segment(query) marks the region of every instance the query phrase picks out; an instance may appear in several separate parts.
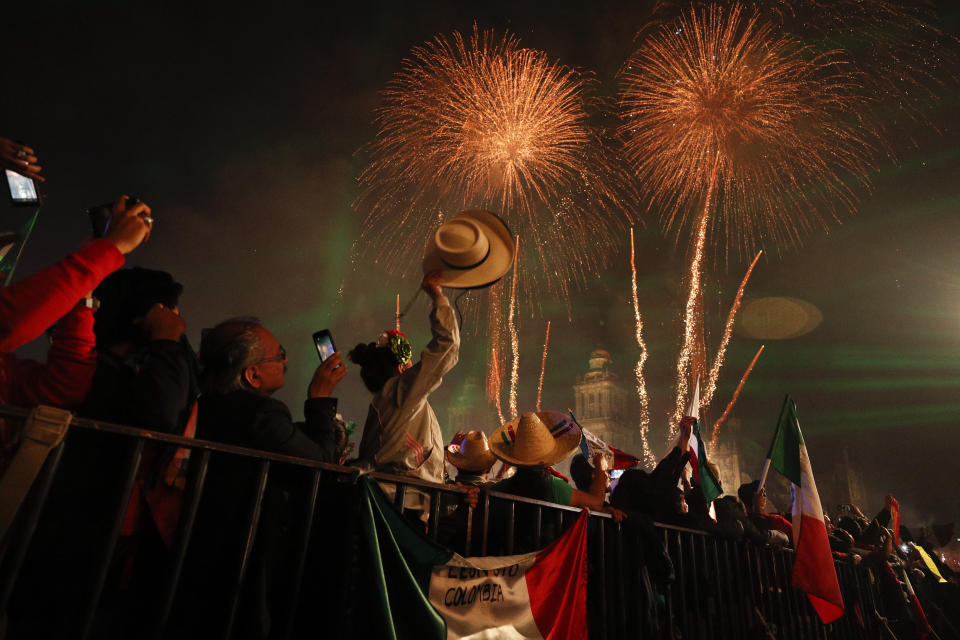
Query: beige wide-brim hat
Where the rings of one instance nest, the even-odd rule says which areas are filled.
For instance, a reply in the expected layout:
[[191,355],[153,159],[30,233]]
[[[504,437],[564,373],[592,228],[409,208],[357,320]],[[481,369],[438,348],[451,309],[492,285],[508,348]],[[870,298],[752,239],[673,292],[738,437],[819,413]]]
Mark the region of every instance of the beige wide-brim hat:
[[567,414],[549,411],[542,411],[535,413],[525,413],[495,430],[488,441],[494,456],[505,462],[521,467],[542,466],[550,466],[567,458],[579,448],[581,437],[581,429]]
[[480,430],[470,430],[459,444],[449,444],[446,449],[446,460],[459,470],[471,472],[487,472],[495,464],[496,459],[490,449],[486,436]]
[[423,273],[437,271],[441,274],[438,284],[452,288],[481,288],[492,284],[508,273],[514,262],[514,237],[503,220],[491,212],[479,210],[467,210],[442,223],[427,243],[423,261]]

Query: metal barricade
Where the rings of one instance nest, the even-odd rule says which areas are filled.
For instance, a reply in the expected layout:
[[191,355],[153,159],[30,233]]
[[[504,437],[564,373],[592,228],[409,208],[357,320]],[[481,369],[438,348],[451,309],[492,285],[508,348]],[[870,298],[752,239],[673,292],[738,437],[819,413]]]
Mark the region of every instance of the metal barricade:
[[[606,513],[591,514],[588,537],[590,638],[678,637],[717,640],[769,635],[784,640],[878,637],[877,619],[882,614],[875,578],[866,570],[845,562],[837,562],[837,573],[846,604],[846,615],[830,625],[821,625],[805,595],[791,586],[792,552],[757,547],[741,540],[728,540],[690,529],[653,523],[657,536],[644,538],[634,528],[617,523]],[[214,466],[213,459],[244,461],[252,470],[253,485],[237,497],[245,502],[243,524],[236,533],[240,549],[230,574],[226,613],[218,634],[226,639],[234,636],[244,588],[263,527],[265,497],[273,477],[294,471],[304,479],[302,501],[293,508],[290,554],[294,561],[286,588],[290,596],[282,610],[274,611],[279,637],[297,637],[297,617],[311,608],[301,595],[308,559],[326,551],[314,545],[315,534],[333,527],[348,528],[349,512],[334,520],[319,515],[319,500],[351,484],[359,470],[347,467],[75,418],[70,428],[106,434],[127,444],[124,458],[115,461],[121,477],[107,534],[92,551],[97,559],[76,637],[91,638],[98,616],[105,614],[101,597],[118,541],[121,524],[147,448],[178,447],[190,449],[188,479],[175,538],[168,552],[151,626],[153,637],[162,638],[174,612],[203,500]],[[467,509],[462,536],[453,540],[453,550],[463,555],[509,555],[541,549],[558,537],[577,520],[578,509],[491,491],[482,491],[477,509]],[[9,539],[3,541],[0,580],[0,612],[6,611],[64,453],[69,438],[50,455]],[[417,494],[429,508],[418,512],[416,521],[435,542],[449,513],[462,501],[465,491],[452,485],[438,485],[402,476],[372,473],[380,484],[392,488],[395,508],[412,516],[406,498]],[[649,575],[649,559],[660,552],[660,543],[672,563],[674,580]],[[331,628],[349,629],[349,616],[359,615],[345,598],[340,610],[345,619]],[[26,410],[0,406],[0,418],[23,421]],[[363,588],[355,571],[344,577],[344,592]]]

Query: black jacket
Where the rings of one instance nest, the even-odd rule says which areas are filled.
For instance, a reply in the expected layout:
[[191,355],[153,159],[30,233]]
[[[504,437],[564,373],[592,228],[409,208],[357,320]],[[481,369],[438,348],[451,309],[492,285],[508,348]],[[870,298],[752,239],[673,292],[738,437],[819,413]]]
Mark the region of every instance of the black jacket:
[[[258,460],[244,456],[216,454],[212,455],[171,627],[176,638],[209,638],[221,633],[235,579],[244,556],[245,534],[258,481]],[[311,470],[293,465],[271,463],[258,521],[254,547],[247,563],[248,570],[238,609],[236,638],[251,639],[271,638],[278,633],[277,618],[286,614],[289,580],[295,560],[291,553],[296,549]],[[204,395],[199,399],[197,438],[298,457],[336,463],[343,429],[335,420],[336,398],[307,399],[304,409],[306,422],[293,422],[289,409],[279,400],[245,389],[222,395]]]
[[203,395],[199,401],[197,437],[202,439],[327,462],[338,463],[338,445],[343,435],[335,419],[337,403],[335,398],[309,398],[304,405],[305,422],[293,422],[289,409],[279,400],[248,390],[238,390],[225,395]]

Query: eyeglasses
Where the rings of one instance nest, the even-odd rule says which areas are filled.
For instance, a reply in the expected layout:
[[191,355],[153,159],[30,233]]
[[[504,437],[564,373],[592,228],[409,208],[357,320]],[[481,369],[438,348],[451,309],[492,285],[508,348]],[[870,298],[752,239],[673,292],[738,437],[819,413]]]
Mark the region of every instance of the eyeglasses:
[[287,360],[287,355],[282,345],[279,348],[279,353],[276,355],[269,358],[263,359],[254,364],[259,364],[271,362],[281,362]]

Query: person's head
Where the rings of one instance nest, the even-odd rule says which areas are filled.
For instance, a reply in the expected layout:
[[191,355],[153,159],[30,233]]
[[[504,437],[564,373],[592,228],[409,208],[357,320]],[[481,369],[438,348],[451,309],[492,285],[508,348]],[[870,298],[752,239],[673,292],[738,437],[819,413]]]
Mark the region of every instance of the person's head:
[[359,344],[349,352],[348,356],[351,361],[361,366],[361,377],[368,389],[373,393],[378,393],[384,386],[389,379],[401,373],[412,366],[412,347],[404,334],[395,330],[389,330],[382,333],[376,343]]
[[647,514],[653,514],[656,509],[656,500],[653,491],[652,477],[642,468],[637,467],[625,470],[611,494],[611,503],[614,507],[624,510],[635,511]]
[[580,452],[571,459],[570,470],[571,477],[577,489],[584,491],[589,491],[592,484],[594,470],[586,459]]
[[177,310],[183,287],[167,272],[134,267],[115,272],[102,281],[93,294],[100,300],[100,307],[95,315],[94,329],[98,348],[106,349],[123,344],[140,345],[145,337],[138,323],[155,304],[161,304],[168,309]]
[[749,512],[762,513],[766,513],[767,503],[765,489],[760,487],[759,481],[755,481],[749,483],[745,483],[740,486],[738,490],[738,496],[744,504]]
[[204,393],[215,395],[226,394],[239,389],[249,389],[265,395],[271,394],[284,386],[287,361],[286,352],[275,337],[254,318],[236,318],[222,322],[205,334],[202,339],[199,353],[202,369],[201,387]]
[[398,364],[395,357],[388,347],[371,343],[361,344],[356,345],[348,354],[349,359],[361,367],[360,375],[367,388],[373,393],[378,393],[390,378],[400,374],[403,370],[403,365]]

